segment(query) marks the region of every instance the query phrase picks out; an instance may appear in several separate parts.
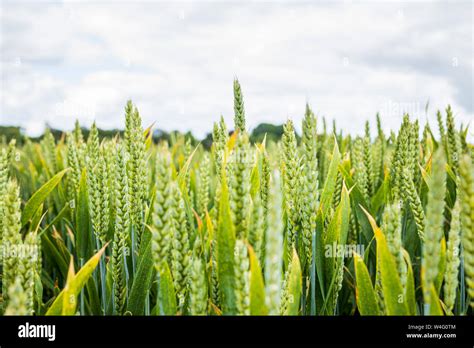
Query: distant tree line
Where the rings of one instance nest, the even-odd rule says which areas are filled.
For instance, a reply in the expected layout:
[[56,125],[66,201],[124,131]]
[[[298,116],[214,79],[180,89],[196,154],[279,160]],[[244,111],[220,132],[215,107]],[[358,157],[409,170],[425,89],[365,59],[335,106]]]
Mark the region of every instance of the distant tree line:
[[[250,141],[254,143],[257,142],[262,142],[265,136],[266,136],[267,141],[278,141],[281,137],[283,133],[283,125],[275,125],[266,123],[262,123],[252,130],[250,134]],[[21,127],[11,126],[0,126],[0,137],[1,143],[7,143],[12,139],[16,139],[18,145],[22,145],[27,138],[35,142],[39,141],[43,138],[43,134],[37,137],[27,137]],[[173,138],[178,136],[181,133],[176,131],[169,132],[159,129],[154,129],[152,138],[155,143],[165,140],[171,143]],[[208,133],[202,140],[196,139],[190,131],[184,134],[186,138],[189,138],[194,145],[200,142],[208,150],[212,144],[212,134]],[[114,129],[110,130],[98,129],[100,139],[113,137],[119,134],[122,138],[124,130]],[[64,131],[47,126],[57,142],[64,136]],[[89,134],[89,128],[81,128],[85,138],[87,138]]]

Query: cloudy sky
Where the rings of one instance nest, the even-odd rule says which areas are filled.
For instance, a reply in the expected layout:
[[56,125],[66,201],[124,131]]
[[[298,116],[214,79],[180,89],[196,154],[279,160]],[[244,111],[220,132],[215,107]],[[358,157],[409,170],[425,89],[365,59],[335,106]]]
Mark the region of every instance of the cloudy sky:
[[231,124],[233,115],[232,82],[236,76],[242,84],[248,124],[251,128],[262,122],[282,123],[290,117],[299,123],[307,100],[318,115],[335,120],[345,131],[356,133],[362,131],[364,121],[380,111],[386,129],[397,128],[403,112],[407,111],[422,122],[434,119],[436,109],[452,105],[458,121],[466,123],[474,119],[473,92],[473,3],[469,1],[434,2],[354,1],[327,2],[279,1],[94,1],[34,2],[0,0],[1,78],[0,125],[21,125],[31,136],[41,133],[46,123],[60,129],[72,129],[76,117],[87,127],[95,120],[101,128],[123,127],[123,106],[130,97],[137,105],[146,126],[156,121],[156,127],[168,130],[190,130],[202,137],[221,115]]

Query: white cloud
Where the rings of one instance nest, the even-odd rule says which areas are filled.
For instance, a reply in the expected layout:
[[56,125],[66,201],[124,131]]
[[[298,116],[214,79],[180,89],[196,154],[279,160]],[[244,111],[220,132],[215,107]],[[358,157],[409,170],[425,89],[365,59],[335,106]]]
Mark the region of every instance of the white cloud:
[[[29,130],[38,130],[42,121],[64,129],[72,128],[75,117],[88,126],[95,119],[100,127],[113,128],[123,126],[123,105],[131,97],[139,108],[146,125],[156,122],[157,127],[167,130],[191,130],[199,136],[204,136],[221,114],[231,123],[233,110],[232,80],[236,75],[241,80],[249,126],[255,126],[262,121],[280,123],[288,118],[301,119],[306,100],[322,115],[333,119],[348,132],[360,132],[366,119],[381,111],[386,128],[397,128],[402,110],[407,108],[424,120],[424,106],[430,100],[429,118],[434,118],[436,108],[443,108],[450,102],[460,122],[466,123],[474,117],[472,98],[472,38],[469,34],[472,23],[472,4],[467,2],[448,4],[430,2],[421,4],[385,2],[341,2],[334,4],[316,4],[301,2],[245,2],[233,3],[211,2],[117,2],[96,1],[83,3],[73,2],[56,3],[2,2],[2,94],[0,124],[21,124]],[[19,59],[22,63],[20,68],[13,63]]]

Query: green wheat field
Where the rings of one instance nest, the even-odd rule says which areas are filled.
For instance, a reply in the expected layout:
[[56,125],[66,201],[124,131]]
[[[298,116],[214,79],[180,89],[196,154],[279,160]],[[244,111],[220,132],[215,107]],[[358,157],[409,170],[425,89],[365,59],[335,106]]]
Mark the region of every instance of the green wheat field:
[[375,117],[377,133],[372,135],[367,121],[365,135],[355,137],[335,129],[326,129],[326,122],[315,116],[308,104],[303,118],[301,138],[295,131],[292,119],[286,122],[282,138],[251,142],[246,124],[241,86],[234,80],[234,124],[231,128],[221,119],[213,125],[211,150],[179,133],[157,144],[152,141],[152,128],[142,124],[138,109],[129,100],[124,109],[124,133],[101,139],[94,123],[86,138],[78,122],[74,130],[64,134],[58,142],[48,129],[40,141],[4,142],[0,143],[0,264],[1,288],[0,311],[1,315],[378,315],[472,315],[474,306],[474,146],[467,141],[468,125],[457,128],[450,106],[437,114],[436,131],[405,115],[398,131],[385,134],[382,129],[383,115]]

